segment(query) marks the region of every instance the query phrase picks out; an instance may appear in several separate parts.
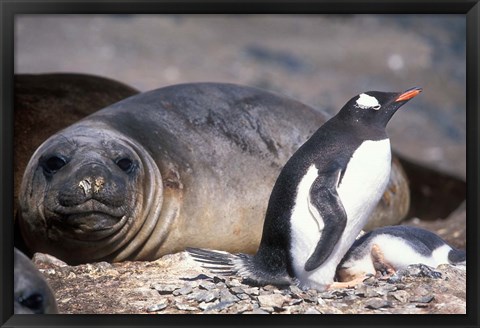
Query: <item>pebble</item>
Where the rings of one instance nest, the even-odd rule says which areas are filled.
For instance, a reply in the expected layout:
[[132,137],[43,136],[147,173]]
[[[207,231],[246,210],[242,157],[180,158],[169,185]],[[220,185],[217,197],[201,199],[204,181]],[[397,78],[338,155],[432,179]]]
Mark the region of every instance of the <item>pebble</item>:
[[391,302],[388,301],[381,298],[376,297],[370,299],[365,302],[365,307],[369,309],[377,309],[389,307],[393,307],[392,306]]
[[69,266],[65,262],[51,255],[43,253],[36,253],[33,255],[32,262],[36,265],[42,264],[47,264],[59,267],[64,267]]
[[234,295],[227,290],[228,289],[221,289],[219,295],[221,302],[235,302],[239,300],[239,298]]
[[395,291],[399,289],[401,289],[396,286],[397,285],[389,284],[382,284],[381,287],[383,291],[382,295],[386,294],[383,292],[391,292]]
[[323,306],[327,304],[327,302],[323,299],[320,297],[317,299],[317,304]]
[[242,294],[236,294],[236,298],[237,297],[241,300],[245,300],[250,299],[250,296],[249,295],[245,293],[240,293]]
[[420,303],[416,304],[416,307],[419,308],[427,308],[428,306],[429,305],[424,303],[422,304],[423,303]]
[[167,285],[159,284],[155,284],[150,287],[152,288],[159,292],[159,294],[164,295],[168,294],[172,294],[175,289],[178,289],[178,286],[174,285]]
[[261,309],[269,313],[270,313],[274,312],[274,308],[273,307],[269,307],[261,306]]
[[397,290],[399,291],[392,292],[390,295],[394,297],[396,299],[402,303],[404,303],[408,302],[409,297],[409,293],[404,290]]
[[362,282],[366,285],[368,285],[373,286],[378,284],[378,279],[374,276],[373,275],[369,277]]
[[348,301],[352,301],[359,298],[355,295],[348,295],[344,297],[343,300],[347,302]]
[[245,293],[245,290],[243,288],[239,287],[233,287],[229,289],[231,290],[230,291],[235,294],[241,294]]
[[315,290],[308,290],[304,296],[303,297],[304,300],[311,303],[317,303],[318,299],[318,292]]
[[303,301],[303,299],[299,298],[296,298],[292,299],[289,303],[290,307],[292,305],[296,305],[302,303]]
[[266,285],[261,288],[265,291],[272,291],[272,292],[279,289],[277,288],[279,287],[276,287],[272,285]]
[[159,303],[155,305],[151,306],[147,308],[147,312],[155,312],[163,310],[168,306],[168,300],[167,302],[166,300],[161,303]]
[[221,301],[205,309],[205,311],[221,311],[230,307],[234,305],[236,303],[234,302],[229,302]]
[[329,291],[327,292],[323,292],[318,295],[323,299],[331,299],[336,298],[336,297],[333,291]]
[[375,288],[372,287],[367,285],[361,285],[357,287],[354,292],[357,296],[369,298],[374,297],[382,296],[384,294],[383,293]]
[[426,296],[415,297],[410,300],[410,302],[415,303],[430,303],[434,298],[434,296],[432,295],[424,295]]
[[225,281],[226,285],[229,287],[237,287],[242,285],[240,281],[237,279],[230,279],[232,280]]
[[199,288],[207,290],[211,290],[215,288],[217,286],[212,282],[207,281],[203,281],[198,285],[199,287]]
[[298,286],[292,285],[290,286],[289,287],[290,292],[298,295],[302,294],[303,292]]
[[186,295],[192,292],[193,291],[193,287],[187,285],[181,288],[174,290],[172,294],[175,296],[182,295]]
[[210,303],[202,302],[198,304],[198,308],[204,311],[209,311],[209,307],[210,309],[213,305],[218,304],[217,300],[216,302]]
[[255,309],[251,311],[248,311],[242,313],[244,314],[269,314],[269,312],[263,310],[263,309],[258,308],[256,309]]
[[214,276],[213,279],[213,283],[217,284],[218,283],[220,282],[225,283],[226,280],[224,278],[216,276]]
[[211,302],[219,298],[219,293],[216,291],[199,290],[188,294],[187,299],[193,299],[197,301],[198,302]]
[[259,288],[257,287],[250,287],[252,288],[248,288],[244,289],[244,292],[250,295],[257,296],[259,295]]
[[320,312],[314,308],[309,308],[303,313],[306,314],[321,314],[321,312]]
[[196,311],[197,309],[197,308],[185,303],[180,302],[176,302],[175,305],[178,310],[187,311]]
[[279,294],[272,294],[268,295],[259,295],[257,298],[261,307],[282,307],[282,306],[284,302],[284,296],[283,296]]
[[252,311],[253,309],[253,305],[250,303],[244,303],[246,304],[241,304],[237,306],[236,313],[242,313],[248,311]]

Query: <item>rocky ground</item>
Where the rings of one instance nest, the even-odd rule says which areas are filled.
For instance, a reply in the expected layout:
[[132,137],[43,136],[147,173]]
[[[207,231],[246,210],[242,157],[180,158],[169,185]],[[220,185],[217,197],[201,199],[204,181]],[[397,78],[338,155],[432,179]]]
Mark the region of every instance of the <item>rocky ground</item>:
[[304,291],[295,286],[281,289],[270,285],[261,287],[249,285],[239,277],[217,276],[202,268],[184,252],[165,256],[154,262],[127,262],[111,264],[104,262],[74,266],[69,266],[53,261],[41,254],[37,254],[34,261],[45,275],[55,291],[60,313],[91,314],[119,313],[142,314],[340,314],[462,314],[466,313],[466,271],[447,265],[441,265],[434,271],[422,266],[414,266],[399,272],[389,280],[382,280],[372,277],[352,288],[319,292],[313,289]]

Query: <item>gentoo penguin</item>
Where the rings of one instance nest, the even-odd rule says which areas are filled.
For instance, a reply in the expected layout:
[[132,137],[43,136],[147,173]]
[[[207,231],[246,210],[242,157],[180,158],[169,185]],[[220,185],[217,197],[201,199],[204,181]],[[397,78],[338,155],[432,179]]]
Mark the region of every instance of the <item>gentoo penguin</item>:
[[272,190],[267,209],[259,249],[255,255],[224,253],[201,249],[187,249],[194,259],[210,265],[204,267],[228,274],[238,274],[260,285],[267,284],[282,285],[295,283],[302,288],[327,289],[333,283],[337,266],[354,241],[381,197],[388,183],[391,164],[391,153],[390,142],[385,130],[387,123],[399,108],[422,91],[415,87],[401,93],[372,91],[360,94],[349,100],[337,114],[318,129],[292,156],[281,171]]
[[389,276],[411,264],[424,264],[428,266],[436,268],[439,264],[450,264],[462,268],[466,268],[466,255],[465,251],[456,249],[451,246],[440,237],[434,233],[424,229],[410,226],[390,226],[376,229],[365,234],[356,240],[346,254],[340,263],[337,269],[337,280],[342,282],[357,281],[360,279],[364,279],[367,274],[385,273]]

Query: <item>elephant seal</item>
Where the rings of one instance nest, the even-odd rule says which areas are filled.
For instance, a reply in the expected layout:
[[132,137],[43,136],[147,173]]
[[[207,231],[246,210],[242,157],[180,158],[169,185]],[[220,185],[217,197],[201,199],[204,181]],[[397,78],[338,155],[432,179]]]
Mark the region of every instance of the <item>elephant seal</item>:
[[[35,152],[26,168],[21,187],[19,224],[23,238],[30,250],[51,254],[71,264],[97,261],[150,260],[191,247],[219,249],[231,252],[255,253],[259,244],[268,198],[280,170],[293,153],[328,119],[327,115],[297,101],[259,89],[230,84],[210,83],[195,83],[171,86],[135,95],[94,113],[50,137]],[[398,221],[407,213],[409,197],[404,175],[397,162],[393,161],[393,172],[383,206],[387,206],[388,212],[381,208],[373,214],[373,220],[380,222],[390,215]]]
[[57,306],[53,292],[45,279],[29,259],[22,253],[18,249],[14,248],[14,314],[53,314],[58,313]]
[[14,156],[15,160],[14,173],[14,204],[17,204],[17,196],[23,173],[30,158],[39,145],[53,134],[104,107],[138,93],[138,91],[122,83],[106,78],[93,75],[68,73],[53,73],[49,74],[15,74],[14,79]]

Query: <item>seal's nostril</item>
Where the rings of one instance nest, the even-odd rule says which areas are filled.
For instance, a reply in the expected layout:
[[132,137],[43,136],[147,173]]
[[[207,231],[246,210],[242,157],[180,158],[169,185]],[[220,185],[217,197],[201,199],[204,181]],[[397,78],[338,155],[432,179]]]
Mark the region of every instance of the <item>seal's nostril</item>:
[[91,189],[91,182],[87,179],[81,181],[80,180],[79,187],[83,189],[85,195],[88,195],[90,193]]

